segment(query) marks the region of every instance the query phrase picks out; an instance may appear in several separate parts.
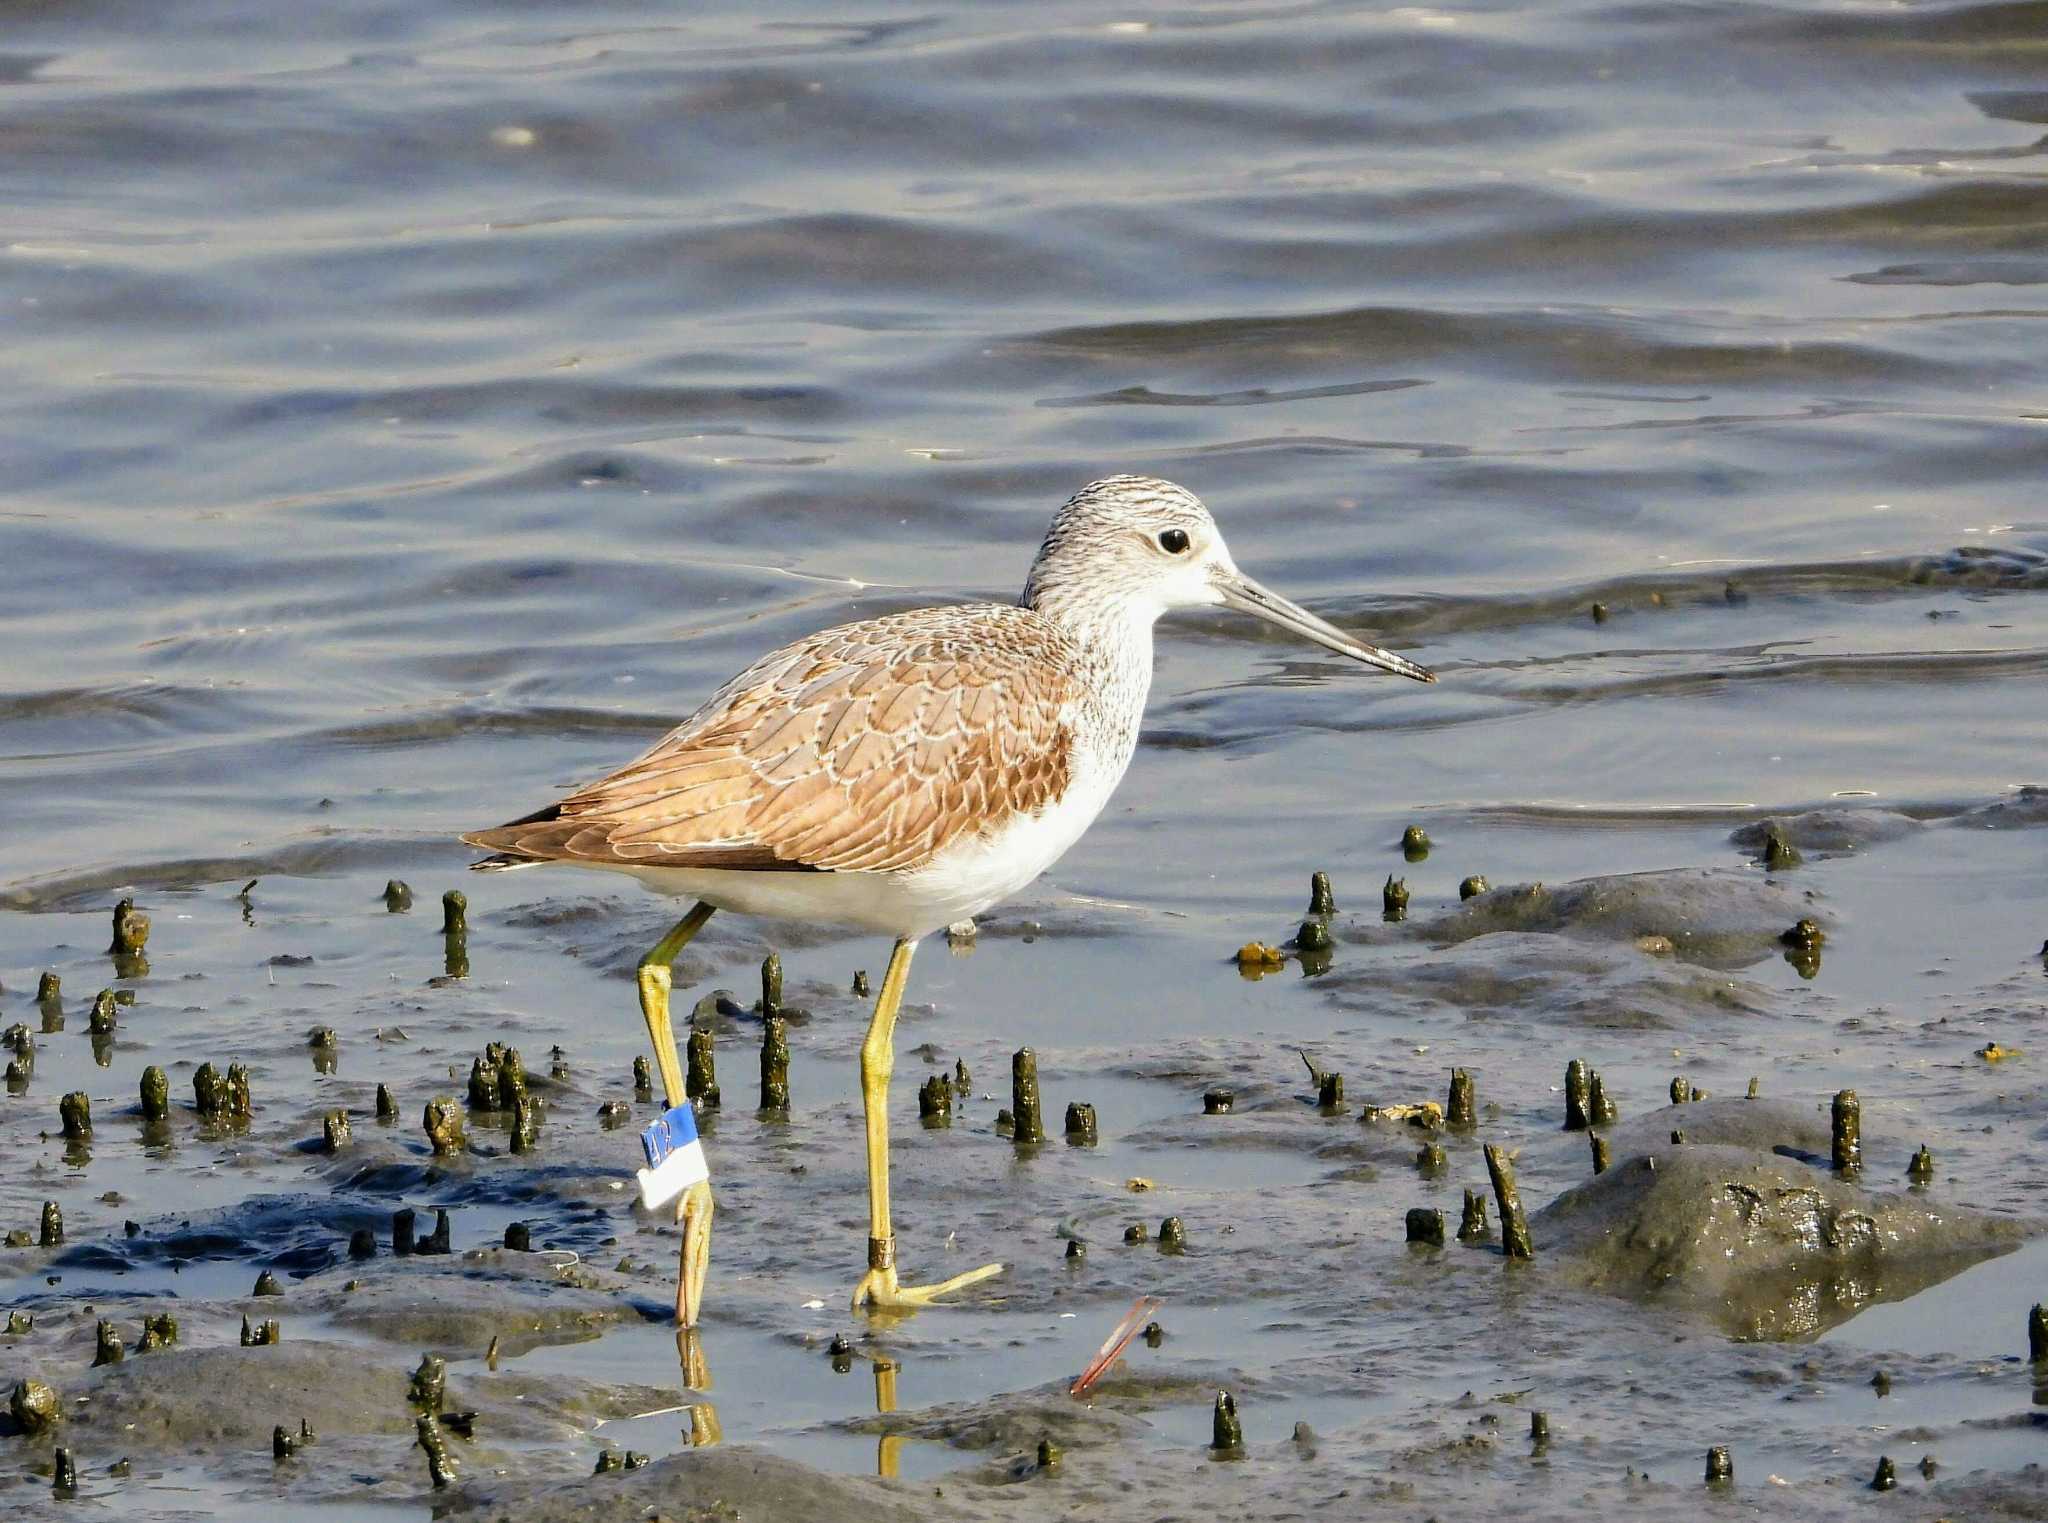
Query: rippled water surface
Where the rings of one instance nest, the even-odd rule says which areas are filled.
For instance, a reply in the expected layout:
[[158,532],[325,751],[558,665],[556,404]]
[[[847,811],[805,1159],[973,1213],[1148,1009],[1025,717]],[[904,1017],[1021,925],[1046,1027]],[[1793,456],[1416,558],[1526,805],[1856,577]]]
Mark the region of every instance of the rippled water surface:
[[[1142,470],[1200,493],[1255,576],[1440,672],[1432,689],[1378,678],[1223,614],[1169,620],[1138,761],[1091,834],[966,956],[921,954],[904,1041],[970,1057],[993,1098],[1011,1046],[1032,1041],[1061,1100],[1090,1094],[1104,1115],[1099,1188],[1139,1173],[1184,1190],[1212,1245],[1292,1186],[1345,1242],[1344,1270],[1391,1285],[1371,1324],[1251,1262],[1181,1288],[1187,1341],[1147,1357],[1194,1380],[1253,1370],[1247,1429],[1275,1445],[1308,1416],[1353,1478],[1379,1475],[1417,1405],[1556,1379],[1554,1414],[1590,1375],[1561,1351],[1612,1313],[1565,1299],[1521,1368],[1465,1362],[1401,1385],[1457,1313],[1489,1349],[1505,1342],[1491,1261],[1437,1301],[1393,1240],[1420,1187],[1382,1159],[1375,1189],[1307,1146],[1208,1158],[1168,1128],[1219,1078],[1293,1106],[1303,1044],[1349,1072],[1354,1100],[1435,1093],[1452,1062],[1478,1071],[1506,1141],[1546,1135],[1564,1056],[1584,1050],[1645,1110],[1677,1066],[1718,1092],[1863,1093],[1889,1185],[1924,1134],[1954,1167],[1958,1201],[2037,1214],[2048,1111],[2023,1049],[2047,1049],[2048,863],[2035,784],[2048,783],[2048,10],[2038,3],[710,7],[66,2],[0,5],[0,1024],[35,1020],[35,975],[58,970],[73,1010],[0,1112],[6,1227],[61,1198],[75,1243],[272,1193],[365,1187],[287,1148],[386,1077],[417,1102],[491,1038],[569,1047],[579,1084],[560,1122],[622,1170],[631,1144],[589,1120],[644,1040],[622,972],[663,925],[659,901],[569,873],[467,881],[455,833],[520,814],[624,759],[762,648],[829,623],[941,599],[1014,596],[1051,509],[1092,476]],[[1674,868],[1755,868],[1731,830],[1817,808],[1898,822],[1790,878],[1834,924],[1820,974],[1751,958],[1737,1015],[1639,1020],[1553,985],[1516,1003],[1513,958],[1430,1004],[1428,948],[1381,927],[1380,880],[1404,875],[1426,924],[1476,871],[1497,885]],[[817,1373],[859,1255],[853,967],[879,968],[885,947],[721,918],[690,976],[739,986],[772,941],[818,1011],[798,1041],[796,1183],[745,1185],[717,1251],[749,1310],[727,1329],[728,1434],[833,1470],[870,1468],[865,1393]],[[1148,1279],[1118,1272],[1066,1323],[1030,1293],[899,1331],[904,1406],[988,1399],[1067,1375]],[[81,1087],[117,1115],[142,1067],[240,1055],[271,1108],[264,1148],[109,1146],[69,1162],[54,1135],[57,1095]],[[1753,1369],[1705,1355],[1706,1414],[1605,1397],[1606,1447],[1551,1460],[1556,1499],[1628,1468],[1691,1484],[1705,1428],[1777,1428]],[[1012,1281],[1054,1278],[1088,1182],[1024,1185],[968,1163],[954,1220],[926,1215],[918,1253],[1012,1253]],[[1880,1448],[1868,1413],[1837,1399],[1740,1476],[1824,1516]],[[156,917],[150,969],[105,1066],[83,1032],[112,901],[127,892]],[[1330,976],[1239,981],[1227,950],[1292,934],[1312,868],[1333,873],[1345,915]],[[1970,1467],[2017,1472],[2029,1397],[1994,1383],[1916,1411]],[[256,1504],[272,1483],[257,1471],[167,1469],[132,1481],[131,1517]],[[673,1386],[674,1354],[657,1324],[535,1358],[562,1372]],[[1957,1302],[1950,1380],[2023,1337],[2024,1275]],[[472,895],[471,977],[449,982],[429,904],[458,884]],[[10,1295],[91,1327],[35,1250],[3,1250]],[[364,1463],[405,1471],[364,1503],[420,1516],[425,1478],[402,1433]],[[1151,1415],[1154,1450],[1192,1455],[1207,1435],[1207,1392]],[[300,1047],[315,1022],[343,1033],[341,1072],[319,1073]],[[510,1208],[465,1197],[457,1233],[492,1242]],[[388,917],[376,894],[399,875],[422,907]],[[1420,864],[1393,848],[1410,820],[1439,843]],[[904,1475],[958,1462],[912,1435]],[[1991,1037],[2023,1052],[1996,1071],[1969,1056]],[[1576,1176],[1534,1164],[1535,1204]],[[762,1241],[805,1221],[797,1262]],[[7,1384],[31,1356],[0,1341]]]

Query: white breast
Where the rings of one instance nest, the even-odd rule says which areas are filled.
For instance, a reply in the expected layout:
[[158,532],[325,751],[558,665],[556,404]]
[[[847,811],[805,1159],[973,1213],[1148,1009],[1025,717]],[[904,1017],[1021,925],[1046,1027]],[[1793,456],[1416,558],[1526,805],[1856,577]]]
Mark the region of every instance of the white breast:
[[929,931],[978,913],[1016,894],[1053,865],[1089,828],[1113,792],[1122,772],[1098,768],[1078,772],[1066,792],[1037,816],[1017,816],[989,834],[963,833],[926,867],[901,876],[900,889],[926,909]]

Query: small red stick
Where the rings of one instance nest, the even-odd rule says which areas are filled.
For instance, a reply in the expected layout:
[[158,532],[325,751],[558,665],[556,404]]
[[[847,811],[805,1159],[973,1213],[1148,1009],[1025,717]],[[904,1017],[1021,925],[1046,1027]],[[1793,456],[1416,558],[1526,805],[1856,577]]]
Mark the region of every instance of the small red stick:
[[1069,1395],[1079,1398],[1086,1395],[1100,1381],[1153,1314],[1163,1303],[1158,1297],[1140,1297],[1113,1331],[1084,1370],[1071,1382]]

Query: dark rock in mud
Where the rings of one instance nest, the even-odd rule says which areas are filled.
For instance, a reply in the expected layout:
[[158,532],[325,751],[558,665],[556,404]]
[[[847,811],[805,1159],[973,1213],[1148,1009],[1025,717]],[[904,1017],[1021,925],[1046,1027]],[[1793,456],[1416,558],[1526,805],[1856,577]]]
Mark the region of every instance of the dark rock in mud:
[[1916,1196],[1871,1194],[1811,1166],[1772,1153],[1694,1141],[1622,1157],[1611,1170],[1560,1195],[1535,1218],[1538,1234],[1584,1285],[1614,1294],[1648,1296],[1709,1318],[1739,1338],[1775,1339],[1807,1336],[1836,1324],[1872,1302],[1902,1298],[2014,1246],[2040,1228],[2037,1223],[1936,1205]]
[[1737,869],[1674,869],[1577,880],[1560,885],[1528,884],[1495,889],[1471,899],[1421,928],[1430,940],[1449,945],[1500,932],[1552,934],[1593,941],[1632,943],[1645,936],[1667,937],[1679,958],[1714,968],[1746,967],[1776,953],[1784,926],[1815,913],[1805,897]]

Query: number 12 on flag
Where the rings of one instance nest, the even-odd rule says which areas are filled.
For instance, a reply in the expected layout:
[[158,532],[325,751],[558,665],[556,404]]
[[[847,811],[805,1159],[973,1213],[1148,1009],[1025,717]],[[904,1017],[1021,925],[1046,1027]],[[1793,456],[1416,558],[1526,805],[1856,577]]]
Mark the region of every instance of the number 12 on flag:
[[686,1101],[670,1109],[640,1134],[648,1167],[635,1171],[642,1204],[652,1211],[673,1201],[694,1184],[709,1180],[708,1163],[698,1134],[692,1106]]

